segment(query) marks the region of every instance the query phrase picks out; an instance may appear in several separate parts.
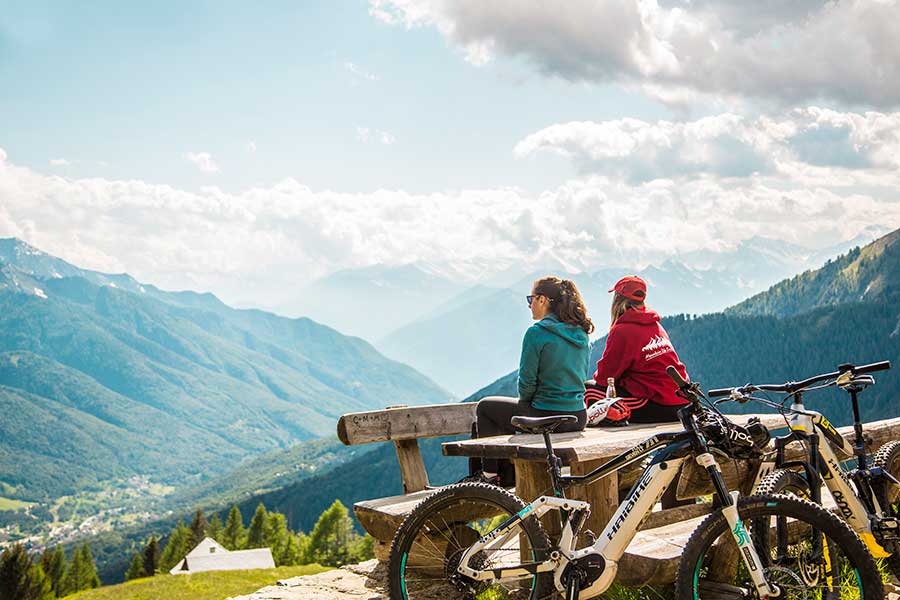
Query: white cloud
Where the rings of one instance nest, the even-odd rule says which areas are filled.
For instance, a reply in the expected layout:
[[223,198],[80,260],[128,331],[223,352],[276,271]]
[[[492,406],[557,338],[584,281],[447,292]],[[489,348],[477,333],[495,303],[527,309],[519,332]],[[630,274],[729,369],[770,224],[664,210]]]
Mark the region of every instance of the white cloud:
[[255,141],[250,140],[252,141],[247,142],[246,146],[245,146],[248,152],[255,154],[257,151],[257,146],[255,142]]
[[52,166],[70,166],[72,163],[68,160],[64,158],[58,158],[54,159],[50,159],[48,163]]
[[363,143],[367,143],[371,141],[375,141],[385,145],[391,145],[397,141],[394,135],[386,131],[358,126],[356,127],[357,139]]
[[846,0],[842,2],[701,0],[573,0],[564,3],[509,0],[370,0],[370,14],[385,22],[413,27],[434,27],[464,52],[468,61],[480,65],[499,56],[519,56],[530,60],[540,72],[576,81],[615,82],[639,86],[666,101],[683,102],[698,94],[711,94],[728,98],[751,97],[772,99],[789,104],[823,99],[888,108],[900,104],[900,5],[900,0]]
[[202,152],[196,153],[192,152],[188,152],[182,155],[187,160],[196,166],[200,171],[208,173],[217,172],[220,170],[218,166],[214,161],[210,153],[206,152]]
[[505,188],[412,194],[399,190],[380,190],[369,193],[318,192],[293,179],[235,194],[210,186],[197,193],[135,180],[71,179],[45,175],[0,161],[0,236],[14,235],[77,264],[105,271],[127,271],[140,279],[171,289],[213,290],[228,301],[276,304],[312,278],[342,268],[421,261],[453,267],[472,274],[488,274],[550,258],[574,268],[589,271],[613,265],[643,263],[702,249],[720,251],[758,234],[819,248],[853,236],[872,224],[900,227],[899,183],[863,188],[808,174],[804,184],[779,173],[766,177],[723,179],[712,176],[633,183],[611,176],[586,176],[536,195]]
[[378,81],[378,76],[374,74],[368,72],[364,70],[360,67],[354,63],[349,61],[345,61],[344,66],[345,70],[362,79],[369,81]]
[[893,180],[896,185],[900,180],[900,113],[848,113],[814,107],[750,119],[734,114],[723,114],[685,122],[660,121],[652,124],[634,118],[600,122],[574,122],[552,125],[526,137],[515,146],[514,153],[520,157],[531,156],[543,150],[570,157],[580,173],[609,175],[639,182],[662,178],[689,178],[704,175],[723,177],[745,177],[762,175],[791,177],[817,169],[827,176],[848,178],[849,184],[861,183],[861,178]]

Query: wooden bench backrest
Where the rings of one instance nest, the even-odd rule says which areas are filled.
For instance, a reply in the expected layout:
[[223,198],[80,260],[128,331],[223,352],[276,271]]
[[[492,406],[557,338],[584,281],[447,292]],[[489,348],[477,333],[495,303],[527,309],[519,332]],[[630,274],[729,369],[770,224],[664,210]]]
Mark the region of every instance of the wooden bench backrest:
[[344,414],[337,422],[337,437],[346,445],[355,445],[378,442],[449,436],[469,433],[474,422],[477,403],[450,403],[446,404],[406,407],[390,407],[383,410]]
[[406,406],[390,407],[383,410],[344,414],[337,422],[337,436],[346,446],[378,442],[393,441],[397,453],[404,493],[408,494],[426,489],[429,483],[417,439],[449,436],[470,433],[474,422],[477,403],[452,403],[446,404],[410,407]]

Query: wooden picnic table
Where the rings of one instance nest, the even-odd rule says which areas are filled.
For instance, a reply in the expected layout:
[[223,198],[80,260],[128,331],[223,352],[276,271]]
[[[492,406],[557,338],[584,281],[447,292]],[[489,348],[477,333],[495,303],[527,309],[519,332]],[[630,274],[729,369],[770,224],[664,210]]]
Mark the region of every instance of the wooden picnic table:
[[[543,494],[552,493],[548,470],[545,444],[541,435],[527,434],[516,434],[442,443],[443,455],[455,456],[511,459],[516,471],[515,487],[517,495],[526,501],[531,501]],[[660,424],[635,424],[612,428],[589,428],[581,432],[553,434],[552,441],[555,453],[569,466],[572,475],[584,475],[623,452],[658,433],[682,431],[683,427],[675,422]],[[572,486],[570,497],[591,502],[592,510],[586,527],[599,535],[618,507],[621,493],[628,489],[640,472],[640,465],[635,465],[630,469],[611,474],[587,486]],[[684,476],[693,469],[686,462],[684,471],[678,485],[678,498],[695,497],[704,487],[696,476]],[[785,420],[779,415],[761,414],[757,415],[735,415],[730,417],[736,424],[743,425],[752,417],[757,417],[772,430],[785,427]],[[744,479],[747,472],[728,474],[726,479]],[[741,467],[722,464],[723,470],[734,468],[744,471]],[[684,512],[701,512],[700,508],[688,509]],[[660,519],[651,519],[651,525]]]

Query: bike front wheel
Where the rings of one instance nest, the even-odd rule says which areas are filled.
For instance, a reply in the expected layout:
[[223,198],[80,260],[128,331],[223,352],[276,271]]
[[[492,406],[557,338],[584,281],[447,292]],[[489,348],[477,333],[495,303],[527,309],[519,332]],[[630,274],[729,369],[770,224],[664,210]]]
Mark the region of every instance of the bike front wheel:
[[[767,580],[779,588],[779,599],[808,600],[827,598],[854,600],[883,599],[884,593],[881,576],[871,555],[863,543],[843,521],[814,503],[798,498],[779,495],[758,495],[739,499],[738,511],[741,523],[752,524],[750,535],[762,563]],[[688,600],[731,600],[759,598],[749,572],[740,558],[734,536],[721,509],[705,519],[688,541],[680,563],[676,583],[676,598]],[[779,544],[773,530],[778,519],[787,523],[787,541]],[[811,579],[808,572],[811,567],[821,569],[822,576]]]
[[[502,488],[482,483],[465,483],[446,487],[420,502],[407,517],[397,531],[392,543],[388,568],[388,585],[390,600],[454,600],[464,598],[491,600],[543,600],[554,594],[552,573],[547,572],[524,576],[478,581],[464,577],[457,570],[466,551],[484,535],[526,508],[526,503]],[[504,543],[488,545],[472,557],[466,567],[482,571],[543,562],[549,557],[550,541],[537,518],[525,518]]]

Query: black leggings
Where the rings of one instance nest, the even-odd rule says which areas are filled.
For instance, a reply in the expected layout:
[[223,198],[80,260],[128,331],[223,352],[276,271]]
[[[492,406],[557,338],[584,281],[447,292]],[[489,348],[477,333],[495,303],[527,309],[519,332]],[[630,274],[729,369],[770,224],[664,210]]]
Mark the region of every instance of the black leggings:
[[[540,417],[558,415],[573,415],[578,419],[576,423],[561,424],[556,431],[557,433],[581,431],[586,427],[586,413],[584,409],[576,411],[549,411],[533,408],[530,403],[520,402],[518,398],[499,396],[491,396],[483,399],[478,403],[476,413],[476,422],[472,437],[486,437],[505,434],[511,434],[517,431],[510,423],[510,419],[514,416]],[[481,463],[481,470],[494,473],[499,471],[499,460],[495,458],[482,458]],[[471,471],[476,465],[470,465]]]

